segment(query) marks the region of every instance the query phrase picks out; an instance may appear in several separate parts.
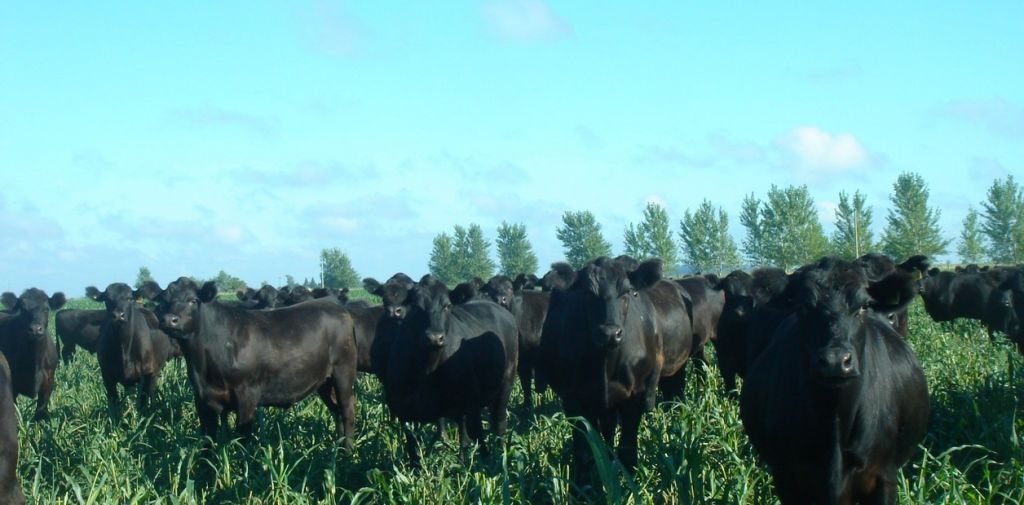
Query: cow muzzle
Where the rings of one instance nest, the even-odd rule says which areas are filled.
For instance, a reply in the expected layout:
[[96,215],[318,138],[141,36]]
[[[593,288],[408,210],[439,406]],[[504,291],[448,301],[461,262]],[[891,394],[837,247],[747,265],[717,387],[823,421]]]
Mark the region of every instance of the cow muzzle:
[[180,316],[168,314],[163,317],[164,325],[165,327],[173,329],[178,329],[180,322]]
[[29,327],[30,334],[34,336],[40,336],[45,333],[45,329],[43,325],[39,324],[31,324]]
[[126,313],[123,311],[114,311],[113,316],[116,321],[125,322],[126,320]]
[[442,347],[445,342],[445,337],[444,333],[438,332],[426,332],[426,338],[428,346],[433,347]]
[[624,332],[622,327],[617,325],[599,325],[594,337],[596,343],[600,346],[609,347],[613,347],[621,344]]
[[828,383],[839,384],[843,383],[860,375],[857,359],[852,350],[847,347],[831,347],[825,349],[818,355],[817,362],[817,367],[818,377],[823,381]]

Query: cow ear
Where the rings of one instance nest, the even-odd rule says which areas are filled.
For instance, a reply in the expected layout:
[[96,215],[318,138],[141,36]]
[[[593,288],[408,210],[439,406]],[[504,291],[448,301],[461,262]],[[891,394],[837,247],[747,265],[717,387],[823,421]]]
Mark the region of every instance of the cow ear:
[[369,293],[381,296],[380,290],[382,286],[376,279],[372,278],[364,278],[362,282],[365,290]]
[[102,302],[105,298],[103,293],[99,291],[96,287],[92,286],[88,286],[85,291],[87,297],[93,300]]
[[148,300],[154,299],[162,290],[156,282],[151,280],[148,280],[143,282],[139,289],[135,290],[133,294],[135,298],[142,298]]
[[868,285],[867,291],[872,299],[871,308],[878,312],[889,313],[899,311],[912,302],[917,292],[917,281],[912,273],[899,270],[878,281]]
[[201,302],[208,303],[212,301],[216,298],[218,290],[215,281],[207,281],[203,285],[199,291],[198,296]]
[[49,299],[49,306],[51,310],[55,310],[59,309],[64,306],[67,300],[63,292],[55,292]]
[[8,309],[14,309],[17,304],[17,297],[14,293],[10,292],[4,292],[0,298],[0,300],[4,306]]
[[636,290],[643,290],[653,286],[662,279],[662,259],[654,258],[641,263],[633,270],[628,275],[631,283]]

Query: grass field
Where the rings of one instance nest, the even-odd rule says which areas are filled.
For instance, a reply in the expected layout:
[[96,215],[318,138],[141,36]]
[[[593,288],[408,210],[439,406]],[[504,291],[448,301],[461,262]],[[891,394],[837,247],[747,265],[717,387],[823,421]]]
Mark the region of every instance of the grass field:
[[[125,402],[123,418],[115,422],[109,415],[95,357],[79,349],[72,364],[57,369],[57,387],[51,402],[52,419],[43,423],[29,422],[32,401],[19,399],[21,455],[19,474],[30,503],[222,503],[245,504],[286,503],[562,503],[569,499],[569,425],[550,391],[532,424],[522,417],[516,391],[506,450],[459,465],[456,447],[435,440],[434,427],[419,429],[426,446],[422,471],[406,468],[398,425],[388,418],[378,381],[365,375],[358,382],[358,435],[354,454],[339,452],[333,442],[333,428],[325,407],[313,396],[288,410],[262,409],[255,443],[244,446],[223,430],[213,454],[201,455],[197,421],[183,361],[172,362],[164,373],[160,394],[151,412],[136,411],[133,394]],[[992,345],[979,325],[965,322],[948,325],[933,324],[917,302],[911,312],[910,341],[925,368],[931,395],[932,414],[929,433],[901,476],[900,503],[1024,503],[1024,423],[1021,406],[1024,395],[1024,361],[1006,341]],[[770,478],[757,461],[740,425],[737,403],[725,396],[716,370],[704,380],[690,380],[685,402],[663,404],[646,418],[641,430],[640,469],[632,480],[607,467],[605,494],[589,496],[594,502],[633,503],[775,503]],[[87,300],[72,300],[69,308],[100,307]]]

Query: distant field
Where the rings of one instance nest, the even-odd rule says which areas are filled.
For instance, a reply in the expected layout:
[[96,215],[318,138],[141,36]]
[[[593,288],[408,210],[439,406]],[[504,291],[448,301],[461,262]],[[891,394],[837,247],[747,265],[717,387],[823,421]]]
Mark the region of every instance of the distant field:
[[[217,449],[209,460],[200,456],[197,420],[182,360],[172,363],[165,371],[156,409],[142,414],[135,409],[133,394],[125,402],[123,419],[116,423],[109,417],[96,359],[79,349],[73,364],[57,368],[57,388],[51,402],[52,419],[46,423],[29,422],[32,401],[19,399],[21,456],[18,474],[31,503],[226,503],[237,504],[366,502],[371,503],[564,503],[569,493],[568,423],[550,392],[532,426],[525,423],[518,408],[522,398],[516,390],[506,452],[459,465],[455,447],[436,443],[424,457],[422,471],[406,469],[399,426],[388,418],[378,381],[366,375],[358,382],[358,436],[354,455],[336,451],[327,410],[313,397],[288,410],[264,409],[257,427],[257,443],[246,446],[232,440],[231,432],[222,432]],[[931,394],[932,414],[929,433],[903,474],[900,486],[900,503],[1024,503],[1024,409],[1024,359],[1005,341],[992,345],[979,325],[967,322],[945,325],[933,323],[917,302],[911,311],[910,340],[925,369]],[[641,432],[640,469],[632,483],[620,475],[607,496],[593,496],[594,501],[623,501],[631,503],[775,503],[770,478],[756,459],[740,425],[737,403],[725,396],[716,370],[704,381],[690,379],[685,402],[663,404],[646,418]],[[97,308],[101,305],[80,298],[67,304],[72,308]],[[435,439],[433,427],[419,430],[427,442]],[[357,289],[350,297],[370,296]]]

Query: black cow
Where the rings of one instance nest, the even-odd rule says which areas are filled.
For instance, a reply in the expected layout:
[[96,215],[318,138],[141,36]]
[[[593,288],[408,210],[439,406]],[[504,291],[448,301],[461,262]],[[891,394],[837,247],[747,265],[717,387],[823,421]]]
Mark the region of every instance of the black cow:
[[751,295],[752,276],[741,270],[735,270],[717,282],[714,288],[723,292],[724,303],[716,331],[716,338],[714,342],[719,369],[727,392],[736,391],[736,377],[746,375],[746,338],[748,321],[753,307],[753,299]]
[[289,289],[279,289],[275,307],[286,307],[294,305],[314,299],[313,291],[304,286],[296,285]]
[[576,271],[567,263],[558,262],[553,264],[550,271],[545,274],[538,283],[542,291],[549,292],[556,290],[567,290],[574,283],[576,275]]
[[958,273],[943,271],[934,268],[927,271],[927,276],[919,283],[919,292],[929,315],[935,322],[942,322],[960,318],[977,319],[986,325],[991,339],[1000,321],[989,321],[989,302],[998,286],[1005,282],[1014,272],[1014,268],[995,268],[984,271]]
[[96,353],[102,326],[106,322],[107,314],[106,310],[100,309],[93,310],[89,309],[62,309],[55,314],[55,328],[59,350],[62,361],[66,364],[70,362],[77,347],[81,347],[91,353]]
[[160,328],[158,320],[152,311],[139,305],[136,300],[140,298],[151,299],[161,291],[156,282],[148,281],[137,291],[123,283],[112,283],[102,292],[92,286],[86,287],[86,296],[106,305],[106,315],[97,347],[97,357],[108,401],[112,408],[119,404],[118,383],[125,388],[139,385],[138,406],[147,406],[158,387],[160,375],[167,361],[176,354],[180,354],[180,350]]
[[12,392],[11,372],[4,355],[0,354],[0,503],[16,505],[25,504],[25,499],[17,475],[18,453],[19,449],[18,440],[17,413]]
[[[617,454],[626,468],[633,470],[637,462],[637,437],[643,414],[654,407],[659,386],[668,398],[679,397],[685,386],[685,364],[693,349],[693,333],[681,285],[662,279],[662,262],[656,259],[645,261],[632,270],[632,263],[602,256],[570,275],[567,267],[557,263],[545,278],[555,286],[570,284],[566,291],[556,287],[552,292],[549,310],[542,332],[541,363],[545,378],[560,397],[567,416],[584,418],[600,432],[608,443],[613,443],[617,426],[621,423],[622,431]],[[585,479],[591,465],[591,455],[581,423],[576,423],[573,437],[574,477],[578,482]]]
[[[517,371],[524,398],[523,407],[528,412],[533,410],[532,385],[533,377],[538,364],[542,329],[550,301],[550,294],[536,291],[523,291],[523,287],[530,281],[521,274],[514,281],[503,275],[494,276],[480,289],[490,300],[504,307],[514,315],[519,333],[519,356]],[[537,391],[542,394],[547,384],[540,373],[537,377]]]
[[19,297],[10,292],[2,293],[2,303],[9,310],[0,321],[0,352],[6,356],[11,369],[11,382],[14,394],[36,399],[35,420],[48,418],[48,405],[55,383],[55,372],[58,362],[56,346],[48,331],[49,311],[58,309],[66,303],[65,295],[59,291],[49,298],[41,289],[29,288]]
[[781,503],[896,503],[898,469],[908,460],[927,430],[929,403],[924,375],[912,350],[890,324],[885,314],[900,310],[914,298],[916,279],[901,270],[873,283],[862,266],[852,262],[827,258],[792,275],[786,290],[793,310],[771,331],[770,344],[750,366],[741,395],[741,419],[752,444],[770,468]]
[[478,444],[482,454],[486,454],[481,421],[481,409],[487,406],[490,412],[492,431],[499,437],[503,436],[507,427],[507,403],[513,387],[517,360],[517,330],[514,318],[508,311],[488,300],[471,300],[458,305],[451,304],[449,290],[439,280],[427,274],[407,292],[407,297],[401,304],[407,311],[389,339],[388,363],[384,376],[385,397],[391,414],[403,422],[407,452],[414,464],[418,463],[417,442],[405,422],[435,422],[443,418],[458,419],[462,455],[472,442]]
[[201,288],[185,276],[168,285],[156,298],[161,327],[180,342],[189,370],[189,376],[195,395],[197,412],[203,434],[212,437],[216,434],[220,416],[230,411],[236,412],[236,429],[245,436],[251,436],[256,408],[262,405],[289,407],[316,390],[334,417],[337,436],[344,439],[344,447],[351,450],[356,407],[353,386],[356,375],[356,352],[352,318],[346,309],[338,303],[315,300],[288,307],[264,311],[252,311],[216,302],[216,284],[208,281]]
[[403,319],[408,311],[404,305],[408,297],[408,293],[415,286],[415,281],[406,274],[400,272],[395,274],[383,284],[380,283],[373,278],[367,278],[363,279],[364,288],[368,292],[377,296],[381,297],[383,307],[385,307],[388,317],[396,319]]
[[1013,342],[1017,345],[1019,351],[1024,354],[1024,312],[1024,268],[1018,267],[1009,271],[1008,276],[992,293],[987,305],[985,322],[991,332],[998,331],[1003,333]]
[[[705,276],[690,276],[675,280],[684,290],[686,296],[683,300],[688,304],[694,335],[694,349],[691,357],[701,364],[706,364],[705,353],[704,349],[709,341],[717,341],[717,330],[725,303],[725,296],[723,291],[716,288],[709,278]],[[712,277],[717,282],[718,278]]]

